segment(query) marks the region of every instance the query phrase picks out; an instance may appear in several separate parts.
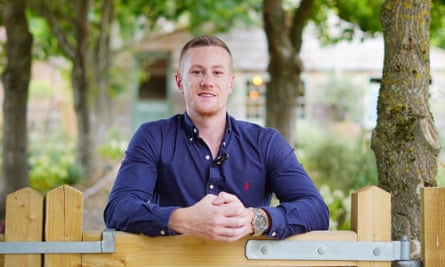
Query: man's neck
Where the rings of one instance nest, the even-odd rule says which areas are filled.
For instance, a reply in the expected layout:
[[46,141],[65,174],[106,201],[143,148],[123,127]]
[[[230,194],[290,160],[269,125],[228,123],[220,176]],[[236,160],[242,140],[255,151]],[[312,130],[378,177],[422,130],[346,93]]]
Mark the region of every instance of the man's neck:
[[212,116],[194,116],[189,114],[190,117],[195,126],[199,129],[200,136],[205,142],[209,147],[212,153],[213,158],[217,157],[218,150],[224,136],[224,132],[226,127],[226,113],[222,113],[221,115],[219,114]]

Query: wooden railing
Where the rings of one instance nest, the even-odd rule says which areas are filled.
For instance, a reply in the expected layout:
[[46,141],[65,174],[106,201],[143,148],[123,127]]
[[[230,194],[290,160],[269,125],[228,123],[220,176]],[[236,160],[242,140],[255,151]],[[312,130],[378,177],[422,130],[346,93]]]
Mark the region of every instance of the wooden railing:
[[[0,255],[0,266],[10,267],[23,266],[49,267],[90,266],[124,266],[128,267],[149,266],[325,266],[390,267],[392,262],[372,261],[358,261],[292,260],[255,260],[247,259],[245,252],[246,241],[254,237],[228,243],[204,240],[193,236],[150,237],[122,232],[115,232],[115,253],[83,254],[60,254]],[[29,188],[19,190],[7,196],[5,242],[21,241],[99,241],[102,237],[102,232],[91,232],[82,230],[83,212],[83,197],[81,192],[72,187],[64,185],[49,192],[45,196]],[[369,186],[351,194],[352,231],[316,231],[290,237],[286,240],[339,241],[391,241],[391,203],[390,194],[374,186]],[[422,190],[422,215],[423,229],[422,233],[423,261],[425,267],[445,266],[444,252],[445,214],[443,207],[445,199],[445,190],[437,188]]]

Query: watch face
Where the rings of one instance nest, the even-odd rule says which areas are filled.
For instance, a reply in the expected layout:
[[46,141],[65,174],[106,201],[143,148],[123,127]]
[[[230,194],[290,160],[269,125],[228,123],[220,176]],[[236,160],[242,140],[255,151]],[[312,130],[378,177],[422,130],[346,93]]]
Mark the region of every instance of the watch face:
[[255,210],[254,220],[253,221],[254,227],[256,231],[263,231],[267,229],[268,227],[268,221],[265,215],[261,212],[257,210]]

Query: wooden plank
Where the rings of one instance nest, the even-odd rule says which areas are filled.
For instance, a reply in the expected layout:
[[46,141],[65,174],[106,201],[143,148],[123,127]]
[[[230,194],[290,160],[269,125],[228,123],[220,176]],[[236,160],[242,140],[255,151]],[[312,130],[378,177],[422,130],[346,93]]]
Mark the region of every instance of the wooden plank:
[[421,192],[421,226],[422,254],[423,267],[432,267],[445,266],[445,211],[444,207],[445,203],[445,188],[423,188]]
[[[83,267],[99,266],[106,267],[114,267],[123,266],[127,267],[168,266],[194,266],[236,267],[247,266],[357,266],[357,262],[353,261],[314,261],[248,260],[245,256],[245,241],[254,237],[250,237],[236,242],[220,242],[204,240],[196,237],[189,236],[150,237],[120,232],[116,232],[116,253],[112,254],[86,254],[82,255]],[[323,240],[356,241],[357,237],[356,233],[352,231],[316,231],[300,235],[296,235],[288,238],[290,240]],[[101,240],[101,233],[95,232],[84,232],[84,241],[94,241]]]
[[[4,255],[2,254],[0,254],[0,267],[4,267]],[[0,242],[4,242],[4,235],[2,234],[0,234]]]
[[[389,193],[376,186],[368,186],[351,194],[351,220],[352,230],[356,232],[358,241],[391,241],[391,198]],[[358,266],[361,267],[390,267],[392,262],[360,262]]]
[[[24,188],[8,195],[6,200],[5,232],[4,237],[5,241],[42,241],[43,231],[43,210],[44,196],[30,188]],[[38,267],[42,266],[42,255],[4,255],[4,267],[15,267],[19,266],[24,267]]]
[[[48,192],[46,198],[46,212],[45,235],[45,241],[82,241],[83,203],[83,197],[82,192],[72,187],[65,185],[63,185]],[[81,254],[47,254],[45,257],[45,267],[60,267],[81,266]]]

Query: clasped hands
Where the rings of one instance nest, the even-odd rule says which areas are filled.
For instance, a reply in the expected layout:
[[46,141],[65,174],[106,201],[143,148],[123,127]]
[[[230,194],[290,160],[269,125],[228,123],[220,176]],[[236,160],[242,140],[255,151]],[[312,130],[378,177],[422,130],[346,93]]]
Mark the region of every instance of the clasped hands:
[[176,209],[170,217],[169,223],[169,227],[173,230],[179,233],[197,236],[205,239],[230,242],[238,240],[243,237],[253,233],[252,220],[253,214],[252,210],[244,206],[237,196],[222,191],[219,195],[209,194],[203,197],[200,201],[189,207]]

